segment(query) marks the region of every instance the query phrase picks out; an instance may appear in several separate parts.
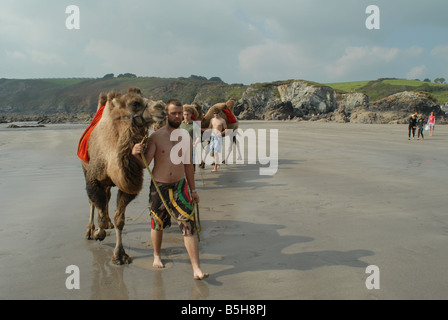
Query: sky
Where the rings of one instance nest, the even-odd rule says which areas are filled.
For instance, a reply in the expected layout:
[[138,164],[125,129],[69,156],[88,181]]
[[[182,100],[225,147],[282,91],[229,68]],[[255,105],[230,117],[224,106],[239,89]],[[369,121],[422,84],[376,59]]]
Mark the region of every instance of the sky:
[[[369,80],[381,78],[425,79],[448,78],[448,0],[270,0],[69,0],[0,0],[0,78],[17,79],[40,78],[100,78],[107,74],[131,73],[143,77],[188,77],[195,74],[206,78],[219,77],[225,82],[247,84],[282,80],[301,79],[324,83]],[[372,5],[376,6],[374,11],[368,9]]]

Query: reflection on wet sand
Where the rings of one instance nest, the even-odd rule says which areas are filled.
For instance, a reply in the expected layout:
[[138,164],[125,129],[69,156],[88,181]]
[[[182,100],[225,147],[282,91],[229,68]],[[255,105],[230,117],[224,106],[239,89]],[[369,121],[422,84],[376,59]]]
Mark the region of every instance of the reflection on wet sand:
[[88,246],[92,254],[93,259],[92,264],[94,266],[93,273],[93,277],[91,287],[91,300],[107,300],[111,299],[124,300],[129,300],[129,292],[124,279],[125,267],[114,266],[111,260],[111,253],[112,251],[109,247],[93,245]]
[[[171,298],[166,296],[166,286],[164,280],[164,275],[168,276],[165,269],[160,269],[152,268],[152,256],[143,256],[134,258],[132,265],[118,266],[112,263],[111,258],[112,248],[107,245],[100,245],[97,243],[89,243],[88,246],[93,258],[92,265],[94,266],[92,282],[90,287],[91,293],[90,299],[95,300],[128,300],[134,298],[130,296],[128,286],[125,280],[125,274],[131,268],[135,267],[144,269],[150,276],[146,277],[145,280],[139,282],[140,285],[144,281],[153,282],[144,284],[147,288],[152,286],[152,297],[144,297],[145,299],[154,300],[166,300]],[[185,295],[184,299],[197,300],[207,299],[209,295],[209,289],[208,284],[204,281],[192,281],[191,290]],[[173,263],[167,258],[166,268],[171,268]]]

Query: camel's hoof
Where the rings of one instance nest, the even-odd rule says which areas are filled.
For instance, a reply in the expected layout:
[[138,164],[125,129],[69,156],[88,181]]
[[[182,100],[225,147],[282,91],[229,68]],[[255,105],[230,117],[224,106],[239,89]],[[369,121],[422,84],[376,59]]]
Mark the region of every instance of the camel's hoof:
[[125,253],[123,253],[117,256],[114,255],[112,259],[112,262],[117,265],[129,264],[132,262],[132,258]]
[[98,241],[102,241],[106,238],[106,234],[107,235],[105,230],[103,229],[99,229],[94,232],[94,236],[93,239]]
[[85,238],[88,240],[93,240],[94,238],[93,233],[94,235],[94,230],[89,229],[86,231]]

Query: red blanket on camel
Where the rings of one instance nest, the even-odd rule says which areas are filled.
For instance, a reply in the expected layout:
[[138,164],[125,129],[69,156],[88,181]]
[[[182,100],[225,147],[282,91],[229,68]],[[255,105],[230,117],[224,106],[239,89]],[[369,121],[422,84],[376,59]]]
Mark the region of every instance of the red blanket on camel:
[[91,133],[101,118],[105,107],[105,104],[98,109],[98,110],[95,116],[80,138],[78,145],[78,149],[77,154],[80,159],[84,161],[89,162],[90,159],[88,153],[88,143]]
[[237,121],[235,117],[231,111],[227,108],[224,108],[222,111],[224,112],[227,118],[228,123],[236,123]]

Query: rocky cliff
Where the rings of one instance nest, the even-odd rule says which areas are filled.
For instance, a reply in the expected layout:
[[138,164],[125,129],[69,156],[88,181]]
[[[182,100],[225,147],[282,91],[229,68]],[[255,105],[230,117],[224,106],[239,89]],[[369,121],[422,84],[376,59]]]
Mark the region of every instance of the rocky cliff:
[[[241,84],[227,84],[221,81],[213,81],[192,76],[188,78],[178,78],[174,79],[156,78],[68,79],[14,80],[0,79],[0,122],[10,122],[33,117],[42,123],[57,122],[89,122],[96,110],[98,93],[114,90],[125,91],[132,86],[140,87],[145,95],[153,99],[166,101],[171,98],[177,98],[188,104],[194,101],[202,105],[205,113],[213,104],[231,99],[237,101],[234,112],[240,120],[262,119],[267,120],[275,119],[282,120],[290,118],[296,121],[305,120],[368,123],[406,123],[410,114],[417,111],[426,115],[434,111],[440,124],[445,122],[445,115],[436,99],[428,93],[411,91],[409,87],[392,86],[381,79],[369,82],[368,91],[349,88],[358,92],[347,93],[340,89],[336,92],[332,87],[304,80],[292,80],[253,84],[248,86]],[[431,90],[438,95],[442,91],[448,96],[448,86],[430,86],[426,83],[416,90]]]
[[440,123],[445,122],[445,114],[441,109],[438,103],[426,94],[421,92],[414,92],[406,91],[404,92],[400,92],[366,105],[359,105],[352,110],[350,117],[350,122],[361,123],[389,123],[393,124],[408,123],[409,117],[413,113],[417,112],[427,117],[432,112],[434,112]]
[[303,81],[292,81],[284,83],[285,82],[269,83],[252,85],[243,93],[242,98],[237,102],[236,112],[241,119],[285,119],[289,116],[292,118],[309,118],[313,113],[316,115],[330,113],[336,110],[339,106],[337,102],[335,93],[332,88]]
[[417,112],[427,116],[430,112],[434,112],[441,123],[445,122],[445,114],[437,102],[429,95],[425,93],[408,91],[397,93],[374,102],[370,102],[368,96],[360,92],[338,94],[330,87],[304,81],[291,81],[284,83],[269,83],[250,86],[243,94],[234,111],[240,119],[263,119],[268,120],[273,119],[282,120],[290,118],[297,120],[307,120],[366,123],[407,123],[410,114]]

